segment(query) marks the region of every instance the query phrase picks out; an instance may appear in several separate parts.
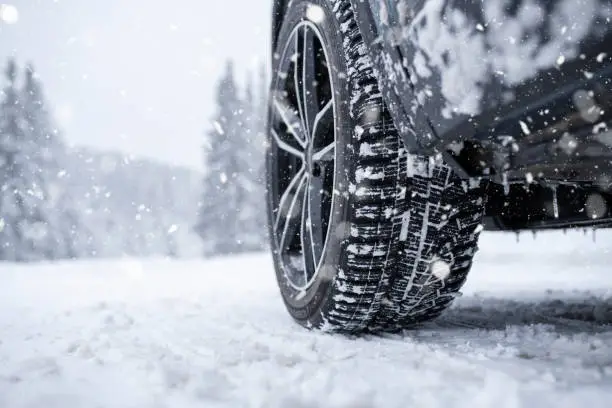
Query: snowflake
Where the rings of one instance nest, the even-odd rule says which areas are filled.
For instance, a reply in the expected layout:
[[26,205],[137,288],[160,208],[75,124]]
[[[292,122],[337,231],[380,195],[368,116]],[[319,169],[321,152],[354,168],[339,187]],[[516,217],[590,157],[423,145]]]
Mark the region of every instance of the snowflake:
[[15,6],[8,4],[0,4],[0,20],[7,24],[15,24],[19,18],[19,14],[17,9]]

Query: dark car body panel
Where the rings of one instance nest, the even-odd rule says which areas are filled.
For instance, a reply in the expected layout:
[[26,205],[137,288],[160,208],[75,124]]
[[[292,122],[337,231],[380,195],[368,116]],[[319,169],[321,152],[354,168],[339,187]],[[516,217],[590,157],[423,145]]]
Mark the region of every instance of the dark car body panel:
[[[471,140],[488,143],[502,144],[512,140],[520,143],[565,118],[579,116],[580,106],[576,106],[574,94],[580,89],[593,94],[600,107],[607,107],[612,88],[612,23],[612,0],[374,0],[370,1],[352,0],[359,22],[390,100],[402,106],[391,109],[398,116],[406,117],[405,113],[424,115],[428,128],[416,127],[416,136],[409,131],[410,126],[399,126],[408,145],[416,152],[430,153],[433,146],[443,150],[448,142]],[[601,109],[605,113],[585,121],[579,117],[570,124],[561,124],[571,130],[603,121],[610,110]],[[520,170],[531,160],[519,157],[518,162],[510,163],[508,170]],[[555,158],[548,157],[546,161],[553,162]]]
[[280,30],[284,13],[287,6],[288,0],[273,0],[272,7],[272,18],[271,35],[272,45],[271,49],[273,53],[275,51],[278,34]]

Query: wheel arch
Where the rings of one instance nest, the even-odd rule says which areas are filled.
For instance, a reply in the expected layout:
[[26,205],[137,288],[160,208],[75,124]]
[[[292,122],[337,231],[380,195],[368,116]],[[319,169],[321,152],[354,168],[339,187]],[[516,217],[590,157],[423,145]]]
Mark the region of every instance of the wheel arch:
[[272,34],[271,38],[272,42],[271,47],[272,53],[275,50],[283,19],[289,0],[273,0],[272,17]]

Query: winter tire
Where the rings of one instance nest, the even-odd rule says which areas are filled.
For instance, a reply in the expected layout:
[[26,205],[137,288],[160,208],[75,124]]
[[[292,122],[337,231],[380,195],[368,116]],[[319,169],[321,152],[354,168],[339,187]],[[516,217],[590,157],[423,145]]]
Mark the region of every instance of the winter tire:
[[395,330],[435,317],[451,302],[464,282],[475,252],[484,203],[484,194],[480,184],[461,182],[447,166],[424,157],[409,155],[403,145],[386,108],[363,41],[355,22],[349,0],[292,0],[288,6],[279,35],[273,61],[273,73],[268,120],[267,182],[268,220],[271,245],[278,284],[286,307],[293,318],[306,327],[345,332]]

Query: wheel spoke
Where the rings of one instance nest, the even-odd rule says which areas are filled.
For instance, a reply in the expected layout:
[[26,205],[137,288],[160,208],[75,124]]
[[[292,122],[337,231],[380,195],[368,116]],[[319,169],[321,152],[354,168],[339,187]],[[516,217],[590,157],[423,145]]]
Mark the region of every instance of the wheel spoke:
[[313,233],[314,221],[310,217],[310,206],[309,202],[310,188],[308,188],[306,194],[306,198],[303,203],[302,213],[301,234],[301,242],[303,253],[304,279],[305,283],[309,281],[311,272],[316,270],[316,265],[315,246],[313,238]]
[[286,191],[282,194],[276,216],[275,225],[274,229],[278,233],[280,229],[279,249],[282,253],[289,247],[299,230],[301,221],[300,212],[306,189],[307,181],[307,175],[304,168],[301,168],[291,181]]
[[313,142],[315,146],[322,143],[321,139],[327,139],[326,136],[329,136],[329,133],[334,131],[333,126],[334,126],[334,122],[333,99],[330,99],[320,111],[316,115],[314,119],[312,133]]
[[322,253],[324,237],[322,210],[322,197],[324,193],[324,187],[322,178],[318,177],[311,177],[308,189],[306,202],[308,203],[306,207],[308,223],[308,232],[307,237],[309,242],[305,243],[304,251],[309,250],[305,257],[312,257],[313,267],[316,267]]
[[315,44],[315,36],[313,31],[306,26],[303,27],[301,35],[296,36],[298,55],[295,72],[295,82],[300,114],[303,126],[309,136],[313,135],[314,123],[318,110],[316,84],[316,74],[317,58]]
[[308,31],[304,26],[298,30],[295,36],[295,52],[293,62],[294,60],[294,85],[298,107],[299,114],[301,125],[305,132],[306,142],[308,141],[309,132],[306,126],[306,124],[303,107],[303,97],[302,95],[304,91],[302,84],[301,62],[303,50],[303,32]]
[[300,147],[305,147],[307,139],[306,131],[302,124],[302,122],[297,112],[293,109],[285,98],[276,93],[273,103],[276,111],[287,128],[290,133],[291,133]]
[[333,142],[313,153],[312,158],[313,161],[318,162],[333,161],[335,158],[335,142]]
[[[288,143],[283,140],[275,129],[271,129],[272,136],[277,145],[280,149],[301,159],[304,160],[304,152],[292,146]],[[300,147],[301,149],[301,144]]]

